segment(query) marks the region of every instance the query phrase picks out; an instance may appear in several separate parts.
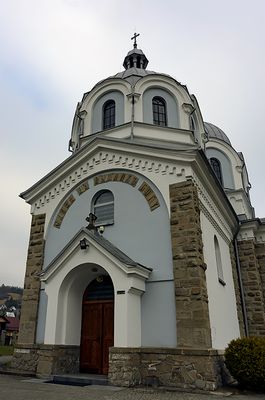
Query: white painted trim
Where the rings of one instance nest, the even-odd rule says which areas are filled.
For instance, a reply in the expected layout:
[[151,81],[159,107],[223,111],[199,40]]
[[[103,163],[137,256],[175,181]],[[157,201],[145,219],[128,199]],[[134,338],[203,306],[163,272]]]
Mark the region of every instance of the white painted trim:
[[[150,276],[151,271],[139,265],[131,266],[123,263],[101,246],[82,230],[64,252],[51,263],[49,268],[43,272],[41,278],[42,284],[45,284],[45,292],[48,298],[44,340],[44,344],[56,344],[79,345],[80,340],[82,298],[85,288],[98,274],[108,273],[112,280],[115,294],[114,305],[114,345],[118,347],[136,347],[141,346],[141,296],[145,291],[145,280]],[[79,240],[85,237],[90,245],[86,250],[81,250],[79,246]],[[95,274],[92,269],[96,267],[99,272]],[[119,296],[118,291],[125,292]]]

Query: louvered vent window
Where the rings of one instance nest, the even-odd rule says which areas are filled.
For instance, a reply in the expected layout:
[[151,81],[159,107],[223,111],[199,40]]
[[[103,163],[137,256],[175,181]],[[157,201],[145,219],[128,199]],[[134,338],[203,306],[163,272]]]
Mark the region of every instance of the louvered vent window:
[[106,191],[102,191],[94,197],[93,206],[93,211],[97,218],[96,222],[96,226],[103,225],[113,224],[114,222],[114,197],[111,191],[107,190]]

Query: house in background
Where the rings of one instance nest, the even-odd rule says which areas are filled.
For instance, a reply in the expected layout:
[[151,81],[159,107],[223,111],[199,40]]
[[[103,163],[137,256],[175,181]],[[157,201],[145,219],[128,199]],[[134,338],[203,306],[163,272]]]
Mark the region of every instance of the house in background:
[[5,345],[13,345],[16,343],[19,329],[19,325],[20,321],[17,317],[13,316],[6,316],[7,321],[5,339]]
[[0,316],[0,345],[4,345],[5,343],[6,326],[8,322],[7,318],[5,316],[1,315]]
[[88,372],[98,374],[107,374],[112,384],[129,386],[153,382],[168,386],[214,389],[222,383],[223,350],[232,339],[240,336],[265,334],[264,300],[265,296],[265,220],[256,218],[249,196],[250,185],[243,155],[235,150],[227,136],[220,128],[204,121],[197,100],[186,87],[168,75],[147,70],[148,59],[135,43],[123,61],[124,70],[97,83],[90,92],[85,93],[75,112],[69,147],[72,155],[37,183],[20,195],[31,207],[32,220],[18,342],[13,359],[13,368],[43,376],[62,373]]

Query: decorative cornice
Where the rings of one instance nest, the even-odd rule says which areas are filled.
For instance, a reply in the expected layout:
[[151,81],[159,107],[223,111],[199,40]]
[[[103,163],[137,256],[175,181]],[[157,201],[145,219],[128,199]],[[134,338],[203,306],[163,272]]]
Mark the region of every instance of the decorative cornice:
[[231,228],[226,222],[221,212],[217,208],[206,189],[198,177],[194,174],[190,179],[192,179],[198,191],[199,198],[201,206],[201,210],[211,223],[218,231],[225,241],[229,244],[232,238],[232,232]]
[[224,240],[229,246],[231,242],[231,240],[224,232],[213,216],[201,200],[199,202],[201,211],[212,225]]
[[240,229],[240,230],[237,237],[238,241],[253,240],[257,242],[258,243],[265,243],[265,225],[261,224],[259,219],[254,219],[246,221],[245,221],[241,224]]
[[90,158],[85,160],[81,165],[53,186],[52,190],[41,196],[38,199],[33,205],[33,211],[42,209],[45,205],[49,203],[57,197],[62,197],[63,194],[76,187],[80,181],[80,184],[77,189],[78,192],[84,189],[81,182],[86,178],[96,173],[104,173],[104,171],[111,169],[130,170],[145,174],[146,172],[163,176],[175,176],[179,178],[182,177],[185,181],[185,170],[182,165],[178,166],[173,162],[159,160],[157,157],[152,159],[149,156],[148,159],[142,159],[140,154],[139,156],[128,153],[127,154],[117,151],[99,151]]

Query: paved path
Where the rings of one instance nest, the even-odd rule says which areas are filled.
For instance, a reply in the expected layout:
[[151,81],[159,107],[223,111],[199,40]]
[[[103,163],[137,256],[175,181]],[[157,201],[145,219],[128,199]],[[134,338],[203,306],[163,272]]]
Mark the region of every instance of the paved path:
[[239,400],[265,400],[265,394],[232,394],[229,392],[222,393],[218,392],[214,394],[194,394],[179,392],[171,392],[149,389],[132,389],[112,387],[102,386],[97,386],[77,387],[44,383],[43,381],[29,378],[5,375],[0,375],[0,400],[76,400],[220,400],[224,399]]

